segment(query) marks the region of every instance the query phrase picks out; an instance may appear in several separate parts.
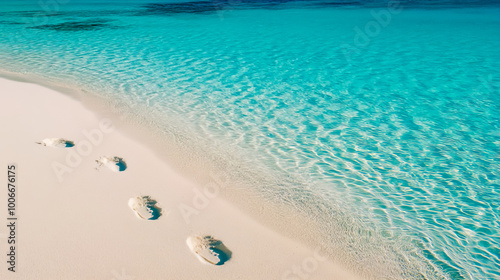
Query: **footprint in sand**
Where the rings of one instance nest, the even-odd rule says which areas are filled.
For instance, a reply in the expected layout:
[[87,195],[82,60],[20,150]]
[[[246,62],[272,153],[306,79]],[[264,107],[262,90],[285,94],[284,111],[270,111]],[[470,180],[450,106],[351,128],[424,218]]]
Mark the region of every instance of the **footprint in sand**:
[[219,240],[215,239],[211,236],[205,235],[200,235],[196,236],[191,236],[187,238],[186,242],[189,248],[198,258],[202,263],[206,263],[214,265],[222,265],[231,258],[232,252]]
[[101,157],[97,160],[96,161],[98,164],[97,170],[104,165],[114,172],[120,172],[124,171],[127,167],[127,166],[123,158],[117,157],[112,157],[106,156],[108,157]]
[[61,138],[47,138],[45,139],[44,139],[40,142],[34,142],[36,143],[45,146],[53,147],[64,148],[72,147],[75,145],[73,141],[68,140]]
[[162,209],[157,205],[157,201],[153,199],[149,196],[139,196],[134,198],[130,198],[128,204],[129,206],[134,212],[138,218],[146,220],[157,220],[162,214]]

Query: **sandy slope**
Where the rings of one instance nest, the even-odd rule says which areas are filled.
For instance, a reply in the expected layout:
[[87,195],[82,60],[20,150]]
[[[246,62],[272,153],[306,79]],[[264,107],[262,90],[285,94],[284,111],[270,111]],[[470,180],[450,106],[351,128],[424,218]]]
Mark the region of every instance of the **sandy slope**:
[[[17,244],[16,273],[8,272],[6,229],[5,225],[0,228],[0,250],[2,254],[0,269],[0,279],[123,279],[354,279],[346,273],[322,257],[320,252],[289,239],[263,226],[223,200],[220,195],[200,195],[201,190],[190,180],[179,175],[163,160],[156,156],[153,151],[120,132],[110,119],[100,119],[76,100],[58,92],[35,84],[23,83],[1,78],[0,83],[0,167],[6,175],[8,163],[16,163],[18,167]],[[186,239],[190,234],[207,233],[221,240],[232,252],[232,258],[222,266],[203,265],[187,248]],[[163,210],[163,215],[156,221],[139,220],[127,204],[129,199],[138,195],[149,195],[157,201]],[[122,172],[113,172],[106,168],[96,169],[99,156],[120,156],[127,162],[127,169]],[[60,137],[75,141],[76,146],[71,148],[52,148],[35,144],[34,142],[53,137]],[[0,195],[0,221],[7,224],[7,190],[3,186]]]

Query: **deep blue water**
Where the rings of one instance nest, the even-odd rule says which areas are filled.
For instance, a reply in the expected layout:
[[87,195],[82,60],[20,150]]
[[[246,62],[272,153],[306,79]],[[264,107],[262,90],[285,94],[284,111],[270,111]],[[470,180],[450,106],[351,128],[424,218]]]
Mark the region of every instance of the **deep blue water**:
[[[285,186],[272,191],[273,199],[285,200],[324,221],[339,222],[329,209],[339,207],[360,224],[343,224],[331,232],[349,235],[353,244],[361,244],[365,227],[370,229],[368,235],[377,233],[390,244],[404,241],[398,252],[401,270],[408,269],[406,277],[416,279],[500,279],[500,93],[500,6],[498,1],[355,1],[126,1],[115,2],[60,0],[44,7],[33,1],[1,1],[0,6],[0,68],[10,71],[36,75],[133,104],[140,104],[163,116],[164,120],[150,119],[164,126],[170,118],[182,119],[187,130],[210,142],[236,146],[251,159],[274,171],[299,178],[305,183],[296,188]],[[356,259],[354,251],[364,250],[333,234],[331,243],[347,251],[344,257]],[[328,208],[316,207],[301,194],[310,194],[327,202]],[[360,257],[354,264],[369,267],[374,261]]]

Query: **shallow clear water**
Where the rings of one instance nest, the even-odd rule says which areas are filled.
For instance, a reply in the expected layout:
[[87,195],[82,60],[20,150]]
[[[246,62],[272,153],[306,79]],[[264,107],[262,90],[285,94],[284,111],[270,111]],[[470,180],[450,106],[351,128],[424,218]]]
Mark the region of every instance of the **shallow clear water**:
[[[230,143],[238,146],[270,169],[302,178],[307,183],[304,188],[338,206],[388,240],[400,238],[408,244],[400,262],[424,262],[432,271],[409,275],[414,278],[483,279],[500,279],[500,94],[500,6],[493,1],[476,1],[408,2],[399,10],[388,10],[387,2],[368,1],[363,4],[340,1],[216,1],[161,4],[144,1],[123,1],[119,4],[90,1],[55,1],[59,4],[43,7],[31,1],[3,1],[0,5],[0,68],[15,72],[32,73],[74,84],[86,90],[145,105],[168,118],[174,115],[184,120],[191,131],[208,141]],[[281,196],[300,206],[303,197],[294,196],[291,190],[283,187]],[[318,211],[326,220],[330,213]]]

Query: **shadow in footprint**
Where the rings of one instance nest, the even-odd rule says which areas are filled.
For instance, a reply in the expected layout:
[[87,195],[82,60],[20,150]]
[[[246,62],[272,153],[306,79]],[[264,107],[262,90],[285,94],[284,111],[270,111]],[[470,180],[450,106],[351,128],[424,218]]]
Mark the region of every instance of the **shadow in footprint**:
[[149,196],[138,196],[129,200],[129,206],[134,212],[138,218],[146,220],[157,220],[162,214],[162,209],[158,206],[158,202]]
[[201,262],[210,264],[215,265],[222,265],[226,262],[232,258],[232,252],[224,245],[222,241],[216,239],[211,236],[207,235],[199,235],[197,236],[191,236],[187,238],[186,242],[191,251],[196,255]]
[[74,142],[70,141],[66,141],[65,143],[65,147],[74,147],[75,146]]
[[149,208],[151,216],[149,219],[150,220],[155,220],[159,218],[161,216],[162,210],[161,208],[157,206],[157,201],[150,199],[147,204],[148,209]]
[[122,158],[118,158],[118,162],[116,164],[118,167],[118,171],[120,171],[120,172],[125,170],[127,167],[126,163],[125,162]]
[[230,260],[232,256],[232,252],[224,245],[222,241],[218,240],[212,244],[213,248],[212,250],[217,253],[219,254],[220,261],[214,265],[222,265],[229,260]]
[[60,138],[47,138],[39,142],[34,142],[37,144],[44,145],[42,146],[54,147],[65,148],[74,147],[75,145],[73,141],[68,140]]
[[127,169],[127,165],[123,158],[114,156],[115,157],[107,156],[106,157],[102,157],[95,161],[98,163],[98,167],[95,169],[99,170],[101,166],[105,166],[111,170],[115,172],[121,172]]

